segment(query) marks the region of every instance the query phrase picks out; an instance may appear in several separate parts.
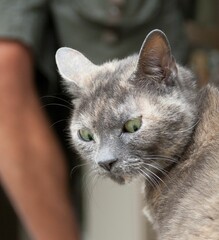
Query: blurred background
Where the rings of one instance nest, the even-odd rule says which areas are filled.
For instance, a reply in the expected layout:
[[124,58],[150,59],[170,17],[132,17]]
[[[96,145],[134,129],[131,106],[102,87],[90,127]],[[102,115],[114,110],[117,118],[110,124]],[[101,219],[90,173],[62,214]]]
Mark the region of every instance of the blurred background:
[[[39,52],[37,52],[36,67],[36,79],[41,79],[40,84],[36,84],[39,92],[39,96],[45,108],[50,119],[51,124],[66,151],[67,159],[67,163],[69,170],[69,187],[72,197],[72,204],[77,211],[78,221],[80,225],[81,232],[84,240],[123,240],[152,240],[156,238],[150,225],[143,215],[142,211],[144,197],[141,191],[142,187],[142,183],[138,182],[133,183],[127,186],[119,186],[108,180],[97,179],[96,177],[89,175],[89,170],[84,167],[78,167],[70,174],[72,168],[81,164],[75,153],[71,150],[69,146],[67,130],[68,120],[62,121],[69,118],[69,110],[60,106],[64,104],[62,100],[45,97],[51,91],[52,95],[69,101],[69,96],[66,96],[60,84],[50,86],[50,82],[47,78],[52,76],[53,79],[58,79],[56,73],[56,68],[53,61],[53,74],[47,73],[51,70],[41,66],[47,58],[41,46],[41,61],[39,61]],[[172,35],[173,49],[176,53],[178,60],[191,68],[196,72],[200,86],[204,85],[209,81],[213,82],[216,86],[219,84],[219,0],[179,0],[174,2],[177,4],[177,14],[180,14],[183,24],[179,26],[176,25],[167,30],[167,36]],[[79,45],[79,49],[73,44],[65,42],[65,46],[71,46],[88,54],[93,61],[98,63],[116,57],[122,57],[139,50],[142,43],[148,31],[146,30],[158,26],[153,18],[145,24],[145,30],[143,34],[135,35],[139,38],[136,44],[136,49],[127,50],[129,46],[124,44],[126,49],[122,51],[118,50],[116,46],[119,45],[120,37],[123,33],[122,28],[117,26],[121,21],[124,1],[120,0],[110,0],[111,8],[108,9],[111,17],[111,22],[102,36],[101,40],[105,45],[110,46],[107,51],[102,50],[103,46],[99,44],[100,50],[107,54],[105,58],[99,57],[95,58],[95,50],[91,51],[87,49],[91,40],[86,36],[84,36],[85,47]],[[29,238],[14,211],[3,190],[0,190],[0,240],[28,240]],[[63,45],[56,27],[56,36],[50,35],[46,41],[53,37],[58,39],[59,44],[49,44],[45,42],[43,48],[53,48],[54,50]],[[178,26],[184,34],[185,38],[182,43],[178,44],[178,40],[174,40],[174,35]],[[155,18],[159,19],[158,8],[167,4],[167,1],[150,1],[158,4],[158,7],[154,12]],[[51,30],[50,28],[54,25],[55,19],[51,18],[47,26],[47,34]],[[95,22],[100,21],[90,14],[89,16],[92,23],[89,27],[89,30]],[[78,33],[74,32],[75,37],[80,33],[80,28],[76,28]],[[131,38],[136,34],[131,33],[125,36]],[[143,28],[144,22],[137,26],[138,29]],[[83,7],[87,9],[86,1],[80,1],[84,3]],[[0,31],[0,38],[6,36]],[[87,14],[84,9],[80,15]],[[0,13],[5,10],[0,6]],[[146,7],[154,9],[150,4]],[[99,12],[93,12],[97,17]],[[103,26],[102,25],[98,23],[99,29]],[[118,54],[111,54],[115,50]],[[181,52],[177,50],[182,46]],[[127,19],[127,25],[131,23]],[[58,0],[60,6],[62,1]],[[96,5],[99,1],[94,1]],[[141,13],[138,9],[139,13],[139,19]],[[32,51],[38,51],[37,48]],[[93,4],[91,0],[89,4]],[[166,28],[161,25],[161,28]]]

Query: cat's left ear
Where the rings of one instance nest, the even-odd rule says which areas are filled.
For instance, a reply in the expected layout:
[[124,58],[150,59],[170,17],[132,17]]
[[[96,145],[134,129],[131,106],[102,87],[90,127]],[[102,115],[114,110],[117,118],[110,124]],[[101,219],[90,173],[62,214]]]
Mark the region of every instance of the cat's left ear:
[[152,79],[161,83],[165,83],[167,85],[174,85],[174,79],[177,74],[177,68],[175,60],[171,53],[171,50],[169,42],[166,36],[162,31],[158,30],[154,30],[149,33],[143,43],[139,54],[139,58],[137,66],[137,74],[143,75],[149,79]]
[[57,49],[57,51],[55,57],[57,66],[60,74],[67,84],[71,84],[73,83],[77,89],[78,90],[84,90],[90,86],[91,82],[91,77],[94,72],[98,69],[98,66],[94,64],[87,58],[81,53],[78,51],[70,48],[64,47]]

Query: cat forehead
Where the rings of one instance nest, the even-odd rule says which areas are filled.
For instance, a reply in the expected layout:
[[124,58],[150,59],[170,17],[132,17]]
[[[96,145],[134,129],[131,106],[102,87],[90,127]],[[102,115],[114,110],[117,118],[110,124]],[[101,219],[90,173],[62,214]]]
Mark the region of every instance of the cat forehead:
[[120,127],[127,121],[134,118],[141,116],[149,117],[154,116],[159,116],[160,114],[156,105],[152,103],[152,100],[140,94],[135,96],[129,93],[125,94],[127,95],[121,96],[121,100],[114,98],[107,98],[107,95],[104,97],[94,99],[89,101],[89,99],[83,101],[79,104],[75,110],[74,121],[80,123],[81,127],[83,126],[89,128],[95,127],[103,129],[108,128],[113,128]]
[[117,106],[127,105],[123,103],[130,102],[131,98],[135,95],[135,90],[134,85],[131,84],[129,80],[131,78],[134,71],[134,66],[132,67],[128,64],[127,66],[127,60],[124,65],[123,63],[124,62],[120,61],[115,63],[113,62],[106,63],[102,68],[102,71],[97,72],[95,75],[91,85],[90,85],[89,89],[82,94],[80,96],[74,103],[78,103],[75,105],[80,105],[78,108],[81,110],[90,112],[105,111],[105,109],[111,110],[116,112]]
[[134,72],[136,68],[137,62],[137,55],[133,55],[133,56],[120,60],[115,60],[108,62],[105,63],[101,65],[96,73],[93,77],[92,81],[93,85],[93,90],[97,90],[98,86],[103,88],[104,85],[107,85],[108,89],[114,86],[121,86],[125,88],[128,86],[128,82],[127,82],[130,77]]
[[89,96],[88,96],[81,100],[80,104],[79,104],[77,109],[74,109],[80,113],[79,116],[84,115],[82,116],[87,116],[83,119],[90,118],[97,119],[101,121],[101,119],[105,121],[105,120],[109,119],[111,121],[119,121],[123,116],[124,118],[131,112],[135,112],[137,108],[137,105],[136,100],[132,94],[127,90],[129,89],[121,88],[116,90],[118,91],[113,91],[113,88],[109,89],[106,85],[102,88],[106,87],[106,91],[102,91],[102,89],[98,89]]

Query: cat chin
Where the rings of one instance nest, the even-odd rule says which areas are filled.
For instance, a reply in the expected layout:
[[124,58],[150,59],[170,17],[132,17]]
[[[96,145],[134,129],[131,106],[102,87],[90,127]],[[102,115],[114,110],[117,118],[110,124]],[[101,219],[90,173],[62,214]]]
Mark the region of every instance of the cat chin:
[[111,175],[110,178],[117,183],[121,185],[124,185],[126,182],[124,177],[120,176]]
[[121,185],[123,185],[131,182],[132,180],[133,179],[129,176],[124,176],[126,175],[122,176],[114,175],[110,175],[110,178],[117,183]]

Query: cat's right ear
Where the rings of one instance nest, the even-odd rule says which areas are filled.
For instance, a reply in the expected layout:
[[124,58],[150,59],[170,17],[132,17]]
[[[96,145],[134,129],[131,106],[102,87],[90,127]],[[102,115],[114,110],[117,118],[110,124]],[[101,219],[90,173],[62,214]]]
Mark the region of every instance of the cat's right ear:
[[65,81],[66,85],[73,85],[74,83],[76,89],[82,91],[89,87],[91,83],[91,79],[92,73],[96,72],[98,66],[94,64],[89,60],[81,53],[73,49],[65,47],[61,47],[63,48],[58,49],[55,56],[56,62],[59,72],[61,76]]

